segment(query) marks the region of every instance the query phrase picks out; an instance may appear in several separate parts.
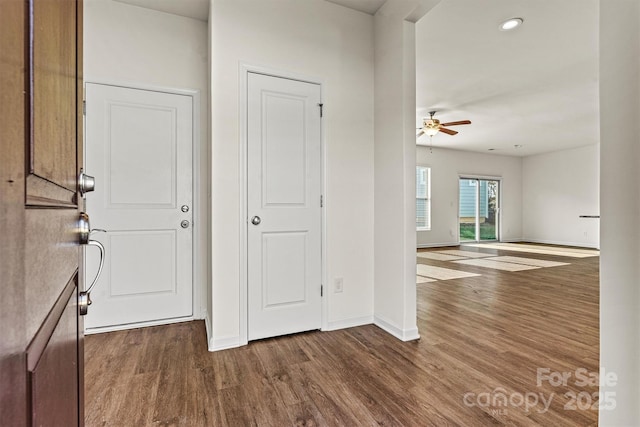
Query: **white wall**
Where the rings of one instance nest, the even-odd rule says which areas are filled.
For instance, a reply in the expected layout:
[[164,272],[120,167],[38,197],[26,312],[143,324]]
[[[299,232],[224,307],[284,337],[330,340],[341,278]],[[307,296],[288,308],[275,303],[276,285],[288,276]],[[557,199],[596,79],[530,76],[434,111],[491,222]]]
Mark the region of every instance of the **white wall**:
[[198,258],[194,278],[199,280],[195,290],[197,307],[194,316],[201,317],[205,314],[208,261],[208,209],[207,196],[209,185],[208,174],[209,164],[207,127],[208,119],[207,99],[208,91],[207,58],[207,23],[197,20],[147,9],[109,0],[90,0],[84,2],[84,82],[103,82],[138,85],[150,87],[197,90],[200,94],[200,139],[197,143],[200,150],[199,173],[195,183],[198,191],[195,197],[199,204],[198,214],[201,222],[194,224]]
[[[373,315],[373,17],[321,0],[282,0],[278,1],[248,0],[213,0],[211,4],[212,54],[211,86],[212,108],[212,332],[209,348],[216,349],[241,345],[240,302],[241,273],[240,240],[242,223],[240,219],[240,196],[239,71],[241,62],[323,80],[325,166],[326,270],[328,307],[324,327],[329,329],[371,322]],[[331,286],[335,277],[344,278],[344,293],[333,293]]]
[[606,384],[600,388],[601,396],[606,397],[606,393],[614,393],[615,410],[599,410],[599,424],[605,426],[630,426],[640,424],[640,323],[640,229],[638,225],[640,218],[640,167],[640,99],[640,3],[636,0],[600,0],[600,47],[601,183],[600,203],[601,211],[600,330],[600,367],[617,375],[617,383]]
[[579,218],[580,215],[600,215],[599,203],[600,171],[599,159],[600,153],[599,144],[525,157],[523,161],[523,240],[534,242],[599,248],[599,220]]
[[417,164],[431,167],[431,204],[432,214],[430,231],[418,231],[417,236],[417,246],[422,247],[454,245],[458,244],[458,207],[459,179],[460,175],[495,177],[502,177],[501,200],[502,230],[501,241],[519,241],[522,236],[522,161],[521,157],[495,155],[438,148],[417,147]]
[[[419,338],[416,319],[415,250],[415,209],[408,209],[408,206],[415,206],[415,174],[410,173],[415,162],[415,138],[409,118],[415,115],[415,25],[404,20],[417,5],[410,1],[389,1],[376,13],[374,21],[375,36],[375,209],[373,213],[375,218],[375,299],[374,308],[376,324],[401,339],[407,340]],[[411,134],[406,133],[411,128]]]

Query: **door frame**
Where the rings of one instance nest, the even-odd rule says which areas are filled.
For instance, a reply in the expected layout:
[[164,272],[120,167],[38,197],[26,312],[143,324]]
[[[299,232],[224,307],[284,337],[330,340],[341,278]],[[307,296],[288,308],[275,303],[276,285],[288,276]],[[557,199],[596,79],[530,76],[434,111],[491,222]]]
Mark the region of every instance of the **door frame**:
[[[240,210],[239,208],[240,232],[239,310],[239,336],[237,345],[248,345],[248,233],[247,229],[248,223],[248,166],[248,74],[253,73],[320,85],[321,101],[323,103],[325,85],[323,79],[289,72],[246,63],[240,63],[239,76],[239,143]],[[326,282],[326,221],[325,211],[327,202],[326,185],[326,174],[325,123],[321,119],[320,130],[321,192],[324,202],[321,212],[321,283],[323,287],[323,294],[321,300],[321,330],[325,330],[329,327],[327,321],[328,303]]]
[[[183,322],[206,317],[206,306],[205,302],[206,288],[206,274],[204,278],[200,271],[205,262],[203,258],[204,254],[199,249],[206,241],[207,236],[205,220],[200,213],[201,206],[206,206],[206,201],[200,197],[201,187],[199,158],[201,158],[201,140],[202,136],[201,127],[201,94],[199,90],[193,89],[182,89],[150,85],[142,83],[116,80],[94,79],[85,79],[83,85],[85,97],[83,99],[86,103],[86,84],[95,84],[118,87],[128,89],[143,90],[191,97],[192,105],[192,216],[192,315],[185,317],[106,327],[91,330],[88,334],[107,332],[141,327],[152,326]],[[86,115],[83,115],[83,164],[86,164],[86,146],[87,142],[86,125]],[[196,227],[201,228],[203,232],[195,232]],[[92,171],[86,171],[90,176]],[[86,210],[86,205],[82,207]]]
[[[497,231],[497,240],[484,241],[488,243],[500,242],[502,234],[502,196],[503,178],[499,176],[466,174],[458,174],[457,183],[457,215],[456,219],[457,225],[457,242],[459,246],[461,244],[460,237],[460,179],[479,180],[498,181],[498,202],[497,223],[496,227]],[[481,239],[476,241],[470,241],[464,243],[483,243]],[[476,205],[476,212],[478,208]],[[477,211],[476,216],[477,218]]]

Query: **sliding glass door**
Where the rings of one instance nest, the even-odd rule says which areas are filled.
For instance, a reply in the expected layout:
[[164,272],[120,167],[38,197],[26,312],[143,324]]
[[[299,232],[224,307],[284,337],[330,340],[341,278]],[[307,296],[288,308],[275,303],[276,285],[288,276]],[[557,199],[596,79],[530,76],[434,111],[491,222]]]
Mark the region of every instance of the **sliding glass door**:
[[472,178],[459,178],[459,230],[460,242],[465,242],[494,241],[499,240],[498,229],[499,231],[499,193],[500,181],[496,180]]

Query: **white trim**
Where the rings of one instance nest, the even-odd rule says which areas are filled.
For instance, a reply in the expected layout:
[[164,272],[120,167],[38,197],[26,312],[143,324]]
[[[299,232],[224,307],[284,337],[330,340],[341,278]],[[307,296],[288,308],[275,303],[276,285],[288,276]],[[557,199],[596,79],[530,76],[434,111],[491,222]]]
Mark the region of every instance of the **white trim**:
[[[239,329],[238,346],[248,345],[248,312],[247,308],[248,302],[248,254],[247,235],[248,213],[247,200],[248,196],[247,181],[247,161],[248,155],[247,151],[248,139],[248,104],[247,100],[248,96],[248,78],[249,68],[245,66],[241,63],[239,69],[239,127],[238,132],[240,140],[239,143],[239,202],[240,227],[239,240]],[[209,347],[211,351],[215,351],[214,339],[211,339]]]
[[585,248],[595,249],[599,249],[598,245],[593,243],[589,244],[584,242],[571,242],[550,240],[540,239],[533,239],[523,238],[518,241],[524,243],[528,242],[533,243],[546,244],[564,246],[580,247]]
[[219,351],[238,347],[242,345],[241,341],[239,336],[228,336],[230,337],[214,338],[210,338],[208,342],[208,350],[211,352]]
[[483,175],[479,175],[469,174],[459,173],[458,175],[459,179],[465,179],[476,180],[474,179],[483,180],[491,180],[498,181],[496,180],[501,180],[504,178],[501,176]]
[[438,243],[418,244],[417,247],[419,249],[423,248],[444,247],[459,246],[459,243],[455,241],[451,241],[451,242]]
[[[525,242],[527,241],[520,238],[512,238],[510,239],[501,239],[500,242],[503,243],[514,243]],[[488,242],[486,243],[490,243],[492,242]],[[494,241],[493,243],[495,243]]]
[[87,84],[96,84],[143,90],[191,96],[193,93],[199,93],[201,90],[195,89],[160,86],[137,81],[123,80],[95,79],[85,76],[84,83],[83,82],[85,89]]
[[366,316],[348,318],[335,321],[326,322],[328,323],[326,328],[323,328],[323,331],[330,331],[344,329],[349,328],[366,325],[374,323],[374,317],[370,315]]
[[[460,179],[476,180],[498,181],[498,201],[497,210],[498,208],[497,217],[497,240],[486,240],[486,242],[503,242],[502,237],[502,217],[503,177],[499,176],[483,175],[464,174],[458,173],[457,198],[457,216],[456,220],[457,224],[457,238],[458,240],[457,245],[465,243],[480,243],[484,242],[479,240],[460,242]],[[476,207],[476,235],[479,235],[478,230],[479,226],[478,222],[479,212],[479,205],[477,202]],[[479,198],[480,185],[477,188],[477,198]]]
[[416,340],[420,338],[419,332],[417,327],[405,330],[396,326],[389,321],[380,317],[376,315],[374,318],[374,324],[385,331],[402,341],[409,341]]
[[207,342],[208,350],[212,352],[210,344],[212,341],[212,333],[211,322],[207,312],[204,318],[206,333]]
[[[204,255],[198,248],[205,242],[206,234],[197,230],[204,222],[199,213],[201,206],[207,206],[207,201],[199,198],[201,186],[200,177],[201,169],[199,163],[202,142],[201,121],[201,90],[182,88],[171,88],[135,82],[126,82],[114,80],[92,79],[86,79],[83,83],[84,94],[86,94],[86,85],[91,84],[165,93],[192,97],[192,230],[192,311],[191,320],[206,318],[206,278],[201,277],[200,270],[206,260],[202,259]],[[86,116],[83,116],[83,164],[86,164],[86,124],[85,126]],[[139,323],[138,325],[149,326],[157,321]],[[173,321],[168,321],[158,320],[159,324],[176,323]],[[86,95],[82,100],[86,100]],[[207,227],[202,227],[203,231]],[[106,333],[108,328],[104,328]]]
[[119,325],[114,325],[110,326],[89,328],[85,329],[84,334],[87,335],[109,332],[125,330],[134,329],[153,326],[158,326],[192,321],[197,319],[192,316],[187,316],[189,317],[185,317],[166,319],[161,319],[152,321],[132,323]]
[[[247,101],[248,93],[248,73],[255,73],[320,85],[322,103],[324,98],[325,83],[323,79],[299,74],[263,66],[239,62],[239,145],[239,176],[240,200],[239,207],[240,223],[239,250],[240,266],[239,277],[240,281],[239,298],[239,336],[220,339],[211,341],[209,347],[217,350],[232,347],[224,347],[235,341],[237,346],[248,345],[248,279],[247,275],[248,269],[247,227],[248,221],[247,203],[248,191],[247,187],[248,129],[247,117],[248,111]],[[326,285],[326,210],[327,205],[326,184],[326,160],[324,120],[321,120],[321,193],[324,199],[324,206],[321,213],[321,283]],[[327,330],[328,297],[327,299],[328,286],[325,286],[321,304],[321,330]]]

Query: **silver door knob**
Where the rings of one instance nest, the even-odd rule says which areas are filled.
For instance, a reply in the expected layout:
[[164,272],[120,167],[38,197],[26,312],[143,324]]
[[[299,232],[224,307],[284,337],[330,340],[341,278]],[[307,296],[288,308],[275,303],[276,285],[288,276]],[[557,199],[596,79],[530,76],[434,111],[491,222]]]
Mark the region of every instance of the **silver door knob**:
[[180,222],[182,223],[180,224],[182,228],[186,228],[185,229],[189,227],[189,223],[190,224],[188,220],[184,220]]
[[80,193],[83,195],[88,192],[91,192],[95,190],[95,178],[86,174],[81,170],[78,180],[78,185]]
[[188,205],[183,205],[181,206],[181,210],[183,213],[187,213],[189,210],[190,209]]
[[254,225],[259,225],[261,222],[261,218],[258,216],[253,216],[251,219],[251,223]]

